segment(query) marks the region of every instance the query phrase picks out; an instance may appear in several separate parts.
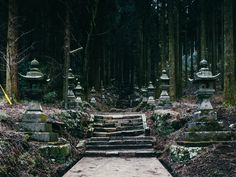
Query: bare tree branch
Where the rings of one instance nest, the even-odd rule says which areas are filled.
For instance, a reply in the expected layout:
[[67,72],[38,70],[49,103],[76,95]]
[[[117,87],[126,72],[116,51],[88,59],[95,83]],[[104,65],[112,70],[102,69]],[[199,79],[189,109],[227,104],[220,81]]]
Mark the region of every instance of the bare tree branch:
[[17,39],[16,37],[16,41],[15,39],[14,43],[18,41],[19,39],[28,34],[34,31],[34,29],[31,30],[21,34]]
[[73,54],[80,51],[81,50],[83,50],[83,47],[79,47],[79,48],[73,50],[68,53]]

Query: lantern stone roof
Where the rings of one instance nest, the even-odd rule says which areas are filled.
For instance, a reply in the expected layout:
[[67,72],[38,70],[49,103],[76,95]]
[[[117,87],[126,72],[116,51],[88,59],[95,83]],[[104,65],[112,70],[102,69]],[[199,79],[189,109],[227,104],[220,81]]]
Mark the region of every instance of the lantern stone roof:
[[170,80],[167,74],[166,70],[162,70],[162,74],[160,78],[160,80]]
[[200,72],[195,73],[194,78],[194,80],[215,80],[219,77],[220,73],[216,75],[213,75],[208,66],[208,62],[204,59],[202,61],[201,59],[200,66],[201,67],[199,71]]
[[20,76],[26,79],[31,80],[40,80],[44,79],[44,74],[40,71],[38,67],[39,67],[39,62],[35,59],[31,61],[30,70],[25,74],[27,75],[24,75],[20,74]]

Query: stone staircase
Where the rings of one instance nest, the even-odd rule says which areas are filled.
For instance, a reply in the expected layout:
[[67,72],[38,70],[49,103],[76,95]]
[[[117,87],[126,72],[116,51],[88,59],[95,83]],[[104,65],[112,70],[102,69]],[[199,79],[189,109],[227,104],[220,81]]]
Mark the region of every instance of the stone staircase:
[[111,114],[100,114],[94,115],[94,130],[93,137],[87,140],[85,156],[94,157],[102,156],[103,157],[117,157],[121,156],[128,157],[153,157],[159,154],[154,150],[153,146],[155,143],[155,138],[150,136],[144,136],[148,134],[148,129],[146,123],[146,118],[144,114],[137,114],[133,113],[127,114],[128,113],[119,114],[115,114],[109,113]]

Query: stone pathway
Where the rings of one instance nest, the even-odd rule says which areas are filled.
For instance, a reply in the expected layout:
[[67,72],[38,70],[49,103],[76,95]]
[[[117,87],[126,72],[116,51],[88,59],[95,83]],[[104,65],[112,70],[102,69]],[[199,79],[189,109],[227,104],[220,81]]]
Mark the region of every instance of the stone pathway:
[[107,157],[109,158],[99,157],[94,158],[88,157],[86,157],[82,159],[69,170],[63,177],[172,177],[170,174],[163,166],[159,161],[159,160],[153,157],[151,158],[125,158]]

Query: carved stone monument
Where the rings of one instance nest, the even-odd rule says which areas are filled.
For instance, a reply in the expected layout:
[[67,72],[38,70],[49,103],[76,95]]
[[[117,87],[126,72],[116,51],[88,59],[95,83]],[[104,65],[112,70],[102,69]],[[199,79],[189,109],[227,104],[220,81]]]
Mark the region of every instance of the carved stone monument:
[[150,80],[148,87],[147,86],[148,96],[147,104],[152,105],[156,104],[155,103],[155,88]]
[[220,74],[214,75],[212,73],[208,67],[208,64],[206,60],[202,60],[200,63],[200,70],[194,74],[194,78],[192,79],[193,83],[197,84],[198,90],[195,92],[199,102],[198,106],[198,110],[193,115],[192,121],[187,124],[186,130],[184,133],[183,140],[179,143],[190,146],[200,146],[204,145],[232,140],[233,136],[232,132],[227,130],[217,119],[217,115],[212,106],[210,101],[210,97],[215,93],[214,84],[215,80],[219,77]]
[[162,75],[160,77],[161,87],[160,85],[161,91],[161,92],[160,96],[158,100],[157,108],[170,108],[171,106],[170,97],[168,93],[169,87],[169,80],[170,80],[167,74],[166,70],[162,70]]
[[95,103],[96,105],[96,100],[95,95],[96,97],[96,91],[94,87],[95,86],[93,86],[90,92],[91,96],[90,103],[94,105]]
[[72,71],[71,67],[68,72],[68,91],[67,95],[68,103],[68,107],[69,109],[77,107],[76,106],[76,97],[73,91],[73,90],[75,87],[75,77],[72,72]]
[[48,118],[48,116],[44,114],[41,106],[39,102],[37,101],[41,99],[43,93],[42,86],[43,82],[45,82],[45,77],[43,73],[39,70],[39,62],[35,59],[31,61],[31,63],[30,70],[28,71],[26,75],[21,75],[26,81],[28,83],[28,87],[25,89],[27,97],[32,100],[32,101],[27,108],[22,117],[22,118],[21,122],[17,123],[17,127],[19,131],[21,131],[25,132],[30,135],[31,139],[34,140],[47,142],[52,141],[57,141],[58,139],[58,134],[53,132],[52,131],[52,125],[47,122]]

